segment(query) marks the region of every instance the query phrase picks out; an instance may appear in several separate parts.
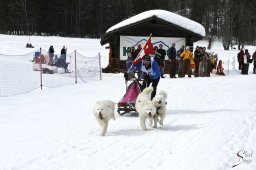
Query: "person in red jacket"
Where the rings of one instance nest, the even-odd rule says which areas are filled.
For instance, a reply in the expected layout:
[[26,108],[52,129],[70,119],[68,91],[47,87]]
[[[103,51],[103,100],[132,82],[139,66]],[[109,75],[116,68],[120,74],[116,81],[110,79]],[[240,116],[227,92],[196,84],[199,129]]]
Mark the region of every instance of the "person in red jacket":
[[219,60],[219,62],[217,68],[217,73],[215,74],[220,75],[221,75],[225,76],[224,71],[224,69],[222,65],[222,60]]

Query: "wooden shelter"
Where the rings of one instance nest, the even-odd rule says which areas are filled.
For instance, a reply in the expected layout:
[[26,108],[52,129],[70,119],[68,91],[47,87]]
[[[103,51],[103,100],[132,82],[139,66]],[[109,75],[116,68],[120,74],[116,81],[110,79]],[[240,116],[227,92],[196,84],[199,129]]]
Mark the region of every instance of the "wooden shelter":
[[[126,68],[125,67],[125,60],[120,60],[120,36],[143,36],[148,37],[151,33],[153,37],[184,37],[186,40],[184,45],[189,46],[193,46],[193,42],[197,41],[203,38],[205,34],[205,30],[202,25],[191,20],[181,16],[168,11],[160,10],[150,10],[152,11],[147,11],[132,17],[117,24],[110,28],[106,32],[101,38],[101,45],[105,45],[105,44],[109,43],[109,65],[102,71],[107,72],[124,72]],[[168,68],[164,70],[168,73]],[[168,62],[165,63],[168,64]]]

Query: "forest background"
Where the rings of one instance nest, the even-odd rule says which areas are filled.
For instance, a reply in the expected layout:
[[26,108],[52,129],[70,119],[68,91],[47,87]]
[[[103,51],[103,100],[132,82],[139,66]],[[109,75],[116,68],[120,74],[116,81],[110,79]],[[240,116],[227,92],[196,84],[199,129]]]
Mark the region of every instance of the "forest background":
[[224,48],[227,50],[233,46],[231,45],[237,44],[239,49],[245,45],[256,45],[256,0],[0,0],[0,34],[23,35],[39,35],[52,36],[75,37],[100,38],[106,31],[110,27],[128,18],[145,11],[155,9],[160,9],[167,10],[191,19],[203,25],[206,30],[206,37],[211,43],[216,37],[222,39]]

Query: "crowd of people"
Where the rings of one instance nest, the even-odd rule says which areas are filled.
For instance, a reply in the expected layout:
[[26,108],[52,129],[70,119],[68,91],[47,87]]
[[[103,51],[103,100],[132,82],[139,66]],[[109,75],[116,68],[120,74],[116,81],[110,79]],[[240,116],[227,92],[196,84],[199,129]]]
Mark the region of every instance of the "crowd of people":
[[[217,54],[206,52],[206,48],[197,46],[193,54],[191,51],[191,49],[188,45],[185,49],[185,46],[181,46],[177,51],[175,47],[177,45],[173,42],[172,45],[167,51],[163,49],[163,45],[159,43],[159,46],[154,46],[155,54],[152,56],[148,55],[144,55],[141,61],[137,62],[133,62],[140,51],[142,46],[138,46],[138,50],[135,50],[135,47],[131,47],[131,50],[128,54],[128,58],[126,63],[127,71],[124,76],[128,81],[129,76],[134,74],[135,71],[139,72],[138,78],[142,77],[140,74],[142,74],[144,79],[142,86],[142,90],[146,87],[150,86],[151,84],[154,89],[152,93],[151,98],[155,96],[158,84],[161,78],[165,78],[164,74],[165,64],[165,58],[167,54],[169,64],[168,65],[170,78],[177,78],[176,73],[180,79],[186,76],[191,77],[193,72],[194,77],[210,77],[211,74],[213,74],[213,70],[216,70],[217,75],[225,76],[223,64],[223,60],[218,60]],[[239,68],[242,74],[248,74],[249,63],[255,62],[254,63],[253,73],[256,74],[256,50],[253,55],[252,60],[248,50],[241,50],[237,56],[239,64]]]
[[[166,68],[165,64],[169,62],[168,67],[170,78],[178,78],[176,77],[183,78],[186,74],[190,78],[193,73],[194,77],[208,77],[213,73],[213,69],[216,69],[216,74],[221,75],[225,75],[223,66],[222,65],[223,63],[220,59],[218,62],[218,58],[217,54],[211,53],[206,52],[206,48],[197,46],[193,54],[189,46],[185,47],[183,44],[180,49],[176,50],[176,44],[172,43],[171,47],[167,51],[163,48],[163,44],[158,44],[160,45],[154,47],[155,52],[154,57],[160,68],[161,78],[165,78],[164,71]],[[138,54],[138,53],[141,48],[141,46],[135,51],[135,47],[131,47],[131,52],[128,53],[128,58],[126,64],[127,69],[131,68],[132,63]],[[169,61],[165,62],[166,55]]]
[[35,55],[34,59],[33,57],[33,62],[37,64],[38,63],[45,64],[49,66],[56,66],[58,68],[64,68],[65,72],[69,72],[68,68],[68,64],[70,63],[66,62],[66,59],[67,49],[64,45],[62,49],[61,48],[61,53],[59,57],[58,56],[58,55],[53,53],[55,53],[54,47],[51,45],[48,51],[48,55],[44,55],[42,54],[39,56]]

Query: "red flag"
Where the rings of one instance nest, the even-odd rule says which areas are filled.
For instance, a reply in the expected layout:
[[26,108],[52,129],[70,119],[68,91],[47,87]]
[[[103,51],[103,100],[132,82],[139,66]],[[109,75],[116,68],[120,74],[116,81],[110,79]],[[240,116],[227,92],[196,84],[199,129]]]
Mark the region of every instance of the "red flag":
[[150,36],[143,48],[142,50],[141,48],[141,50],[135,59],[132,63],[132,65],[139,63],[142,59],[144,55],[146,55],[155,54],[154,47],[153,49],[153,44],[151,42],[151,36]]

